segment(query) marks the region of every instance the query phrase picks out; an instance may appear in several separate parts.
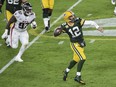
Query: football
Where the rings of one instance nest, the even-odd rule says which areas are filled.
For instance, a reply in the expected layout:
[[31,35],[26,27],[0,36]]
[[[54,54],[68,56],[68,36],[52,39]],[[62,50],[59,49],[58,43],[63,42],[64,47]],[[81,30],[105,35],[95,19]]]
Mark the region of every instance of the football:
[[60,35],[62,32],[62,28],[59,27],[55,29],[54,34],[55,37]]

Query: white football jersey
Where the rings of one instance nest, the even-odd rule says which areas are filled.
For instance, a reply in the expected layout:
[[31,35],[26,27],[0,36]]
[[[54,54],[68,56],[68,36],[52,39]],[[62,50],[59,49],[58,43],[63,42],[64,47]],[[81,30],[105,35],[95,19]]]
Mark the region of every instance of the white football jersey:
[[23,10],[19,10],[15,12],[14,15],[17,21],[15,23],[13,27],[14,28],[19,31],[25,31],[26,30],[28,25],[32,23],[31,22],[36,18],[34,11],[31,15],[28,16],[25,16],[23,12]]

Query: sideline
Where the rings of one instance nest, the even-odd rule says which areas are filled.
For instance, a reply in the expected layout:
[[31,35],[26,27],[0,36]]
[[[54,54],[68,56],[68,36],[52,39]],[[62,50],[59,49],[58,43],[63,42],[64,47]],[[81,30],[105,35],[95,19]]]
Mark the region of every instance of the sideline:
[[[25,50],[25,51],[37,40],[42,36],[40,35],[42,35],[46,32],[45,29],[41,32],[41,33],[30,42]],[[9,66],[15,62],[14,59],[16,57],[12,58],[0,71],[0,74],[6,70]],[[51,22],[51,27],[60,20],[63,16],[63,14],[61,15],[52,23]],[[68,10],[71,10],[81,2],[83,0],[78,0],[76,3],[71,6]]]

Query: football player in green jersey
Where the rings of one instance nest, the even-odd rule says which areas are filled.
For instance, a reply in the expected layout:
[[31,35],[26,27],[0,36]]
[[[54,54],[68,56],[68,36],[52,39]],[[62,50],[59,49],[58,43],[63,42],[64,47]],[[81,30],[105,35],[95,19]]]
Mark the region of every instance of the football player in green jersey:
[[85,20],[80,18],[77,18],[73,12],[71,11],[67,11],[65,12],[63,17],[66,22],[61,25],[60,27],[55,29],[54,34],[55,37],[59,35],[63,32],[63,33],[67,33],[70,39],[70,43],[71,49],[72,49],[74,54],[73,55],[73,60],[69,62],[71,63],[69,65],[64,72],[63,80],[66,81],[68,74],[71,68],[72,69],[76,63],[77,65],[78,63],[77,67],[77,70],[76,75],[74,79],[77,82],[82,84],[86,84],[85,83],[81,78],[81,71],[84,63],[86,59],[85,53],[84,52],[84,48],[86,45],[83,37],[82,26],[85,25],[91,25],[95,26],[95,28],[101,32],[103,32],[103,28],[98,26],[94,21]]

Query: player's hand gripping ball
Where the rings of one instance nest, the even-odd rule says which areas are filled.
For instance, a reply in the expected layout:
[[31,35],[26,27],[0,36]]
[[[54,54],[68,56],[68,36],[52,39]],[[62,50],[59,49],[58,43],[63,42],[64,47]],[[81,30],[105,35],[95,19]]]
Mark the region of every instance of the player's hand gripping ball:
[[59,27],[55,29],[54,34],[55,37],[60,35],[62,33],[62,29]]

